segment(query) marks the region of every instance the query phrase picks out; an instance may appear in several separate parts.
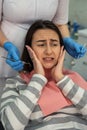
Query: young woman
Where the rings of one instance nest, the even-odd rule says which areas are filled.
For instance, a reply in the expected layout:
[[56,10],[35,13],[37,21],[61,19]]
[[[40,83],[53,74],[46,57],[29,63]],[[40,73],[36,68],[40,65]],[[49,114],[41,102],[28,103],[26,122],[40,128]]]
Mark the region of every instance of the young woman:
[[43,129],[52,130],[87,130],[87,84],[85,80],[78,74],[77,73],[66,70],[64,70],[63,65],[64,58],[65,54],[65,52],[63,44],[63,40],[60,32],[56,25],[49,21],[45,21],[39,20],[32,25],[28,31],[25,41],[25,45],[27,49],[28,50],[25,49],[23,55],[23,61],[25,58],[25,61],[30,62],[31,66],[27,67],[25,65],[24,71],[19,73],[19,75],[15,78],[11,78],[7,79],[5,88],[4,89],[1,99],[1,109],[0,114],[1,120],[5,129],[6,130],[45,130]]
[[[78,44],[70,38],[70,37],[67,25],[68,19],[68,12],[69,0],[31,0],[27,1],[25,0],[21,0],[21,2],[17,0],[0,0],[0,47],[1,45],[0,52],[0,56],[5,56],[5,57],[13,59],[12,63],[8,61],[10,60],[6,60],[6,64],[5,61],[2,59],[0,59],[0,76],[1,78],[14,77],[17,73],[17,71],[19,71],[23,69],[23,64],[21,60],[20,59],[23,49],[24,45],[24,40],[29,27],[30,27],[33,22],[39,19],[48,20],[50,20],[54,22],[59,28],[64,38],[64,41],[67,52],[72,56],[76,58],[82,57],[85,53],[85,49],[82,45]],[[3,69],[4,66],[4,71]]]

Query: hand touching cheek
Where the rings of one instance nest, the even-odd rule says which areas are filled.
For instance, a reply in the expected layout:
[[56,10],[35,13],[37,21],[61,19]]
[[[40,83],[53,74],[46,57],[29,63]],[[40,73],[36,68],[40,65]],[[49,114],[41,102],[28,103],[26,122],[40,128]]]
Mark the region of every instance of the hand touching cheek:
[[45,74],[43,67],[41,63],[37,57],[32,49],[28,46],[26,46],[28,51],[33,63],[35,73],[40,74],[44,76]]
[[51,72],[52,78],[57,82],[61,80],[64,76],[63,71],[63,64],[65,55],[65,51],[63,46],[62,45],[60,53],[57,64],[55,65],[57,66],[54,66]]

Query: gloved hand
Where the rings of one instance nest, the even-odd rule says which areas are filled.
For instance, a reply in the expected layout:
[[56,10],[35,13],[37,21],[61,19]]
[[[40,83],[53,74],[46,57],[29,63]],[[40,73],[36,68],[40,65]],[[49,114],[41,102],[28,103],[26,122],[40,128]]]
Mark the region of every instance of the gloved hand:
[[[24,65],[20,59],[20,53],[16,46],[12,43],[10,42],[5,42],[3,47],[4,47],[5,50],[8,51],[6,63],[10,65],[14,70],[18,71],[22,70]],[[12,59],[12,61],[10,60],[8,59]]]
[[67,52],[73,57],[77,59],[83,57],[85,54],[87,50],[86,49],[84,46],[78,43],[71,38],[69,37],[65,37],[67,38],[63,38],[64,44],[64,46]]

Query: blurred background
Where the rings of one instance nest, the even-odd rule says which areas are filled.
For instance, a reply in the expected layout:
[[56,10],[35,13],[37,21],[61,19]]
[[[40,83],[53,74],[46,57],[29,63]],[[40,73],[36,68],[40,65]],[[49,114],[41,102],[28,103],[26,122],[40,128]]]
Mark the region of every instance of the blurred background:
[[82,26],[87,27],[87,0],[68,0],[70,1],[69,10],[69,18],[73,23],[75,19],[76,20],[77,20],[79,24],[84,25]]
[[[87,49],[87,0],[70,0],[69,11],[69,20],[68,25],[70,30],[71,36],[74,39],[81,44],[83,44]],[[79,59],[75,59],[70,56],[71,55],[66,54],[65,60],[64,62],[65,68],[68,68],[72,70],[77,71],[86,81],[87,79],[87,52],[86,55],[83,57]]]

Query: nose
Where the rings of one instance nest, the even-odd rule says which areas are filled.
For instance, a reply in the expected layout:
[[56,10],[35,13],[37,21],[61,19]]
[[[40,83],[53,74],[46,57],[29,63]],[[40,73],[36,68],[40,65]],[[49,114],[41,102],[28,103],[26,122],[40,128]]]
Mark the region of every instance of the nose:
[[52,48],[49,44],[48,46],[47,44],[45,52],[47,54],[51,54],[52,52]]

